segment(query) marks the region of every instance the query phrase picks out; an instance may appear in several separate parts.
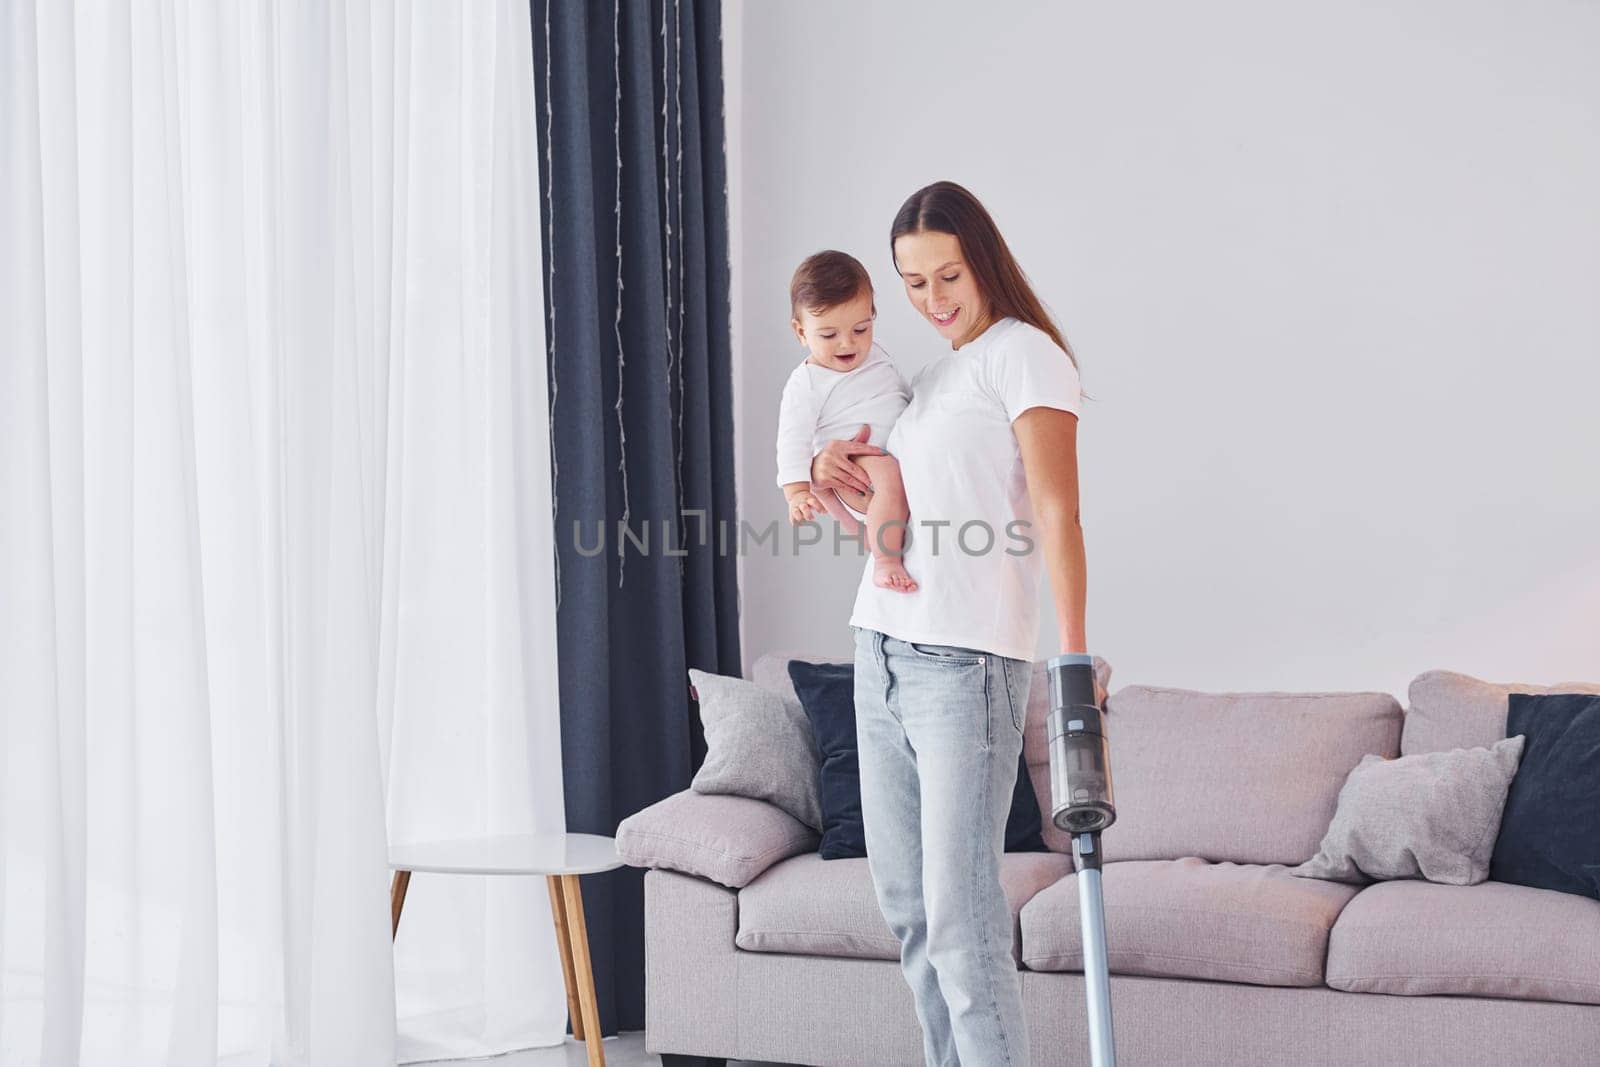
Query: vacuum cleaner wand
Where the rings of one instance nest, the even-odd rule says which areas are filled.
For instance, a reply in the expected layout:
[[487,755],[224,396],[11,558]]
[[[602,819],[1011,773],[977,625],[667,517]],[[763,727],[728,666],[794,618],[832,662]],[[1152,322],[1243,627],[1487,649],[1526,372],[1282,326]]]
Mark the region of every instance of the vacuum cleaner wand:
[[1051,777],[1052,823],[1072,836],[1074,862],[1077,870],[1091,1056],[1094,1067],[1115,1067],[1115,1054],[1103,912],[1100,833],[1115,821],[1110,772],[1109,745],[1103,730],[1103,713],[1096,700],[1092,658],[1086,654],[1066,653],[1046,661],[1051,696],[1048,726]]

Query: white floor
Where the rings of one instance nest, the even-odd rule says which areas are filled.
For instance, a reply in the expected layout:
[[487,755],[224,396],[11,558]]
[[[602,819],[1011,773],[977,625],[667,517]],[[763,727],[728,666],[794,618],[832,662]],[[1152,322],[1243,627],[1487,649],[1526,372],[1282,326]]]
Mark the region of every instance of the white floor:
[[[427,1061],[433,1064],[482,1064],[488,1067],[586,1067],[587,1059],[585,1045],[569,1037],[564,1045],[509,1053],[499,1056],[468,1060]],[[646,1053],[643,1031],[635,1031],[604,1039],[603,1045],[607,1067],[660,1067],[660,1057]],[[788,1065],[758,1061],[729,1060],[728,1067],[788,1067]]]

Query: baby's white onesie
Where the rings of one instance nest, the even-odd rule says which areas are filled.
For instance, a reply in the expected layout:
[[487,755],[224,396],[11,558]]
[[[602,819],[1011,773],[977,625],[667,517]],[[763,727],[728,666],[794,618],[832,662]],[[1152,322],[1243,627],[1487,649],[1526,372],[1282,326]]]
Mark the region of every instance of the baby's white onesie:
[[882,447],[893,425],[912,397],[912,390],[883,349],[874,342],[864,363],[847,371],[838,371],[804,361],[790,374],[782,393],[776,445],[778,486],[810,480],[811,460],[829,440],[852,438],[863,423],[871,427],[869,443]]

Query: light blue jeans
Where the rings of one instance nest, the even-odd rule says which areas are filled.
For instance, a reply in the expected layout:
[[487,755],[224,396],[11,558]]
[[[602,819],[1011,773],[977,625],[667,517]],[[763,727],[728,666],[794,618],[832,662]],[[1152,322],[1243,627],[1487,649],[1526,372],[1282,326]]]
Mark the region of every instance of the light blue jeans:
[[1016,780],[1031,673],[1030,663],[960,647],[904,642],[871,629],[854,627],[856,647],[854,687],[863,820],[869,865],[880,910],[901,944],[901,968],[913,993],[929,1067],[1027,1067],[1030,1061],[1019,974],[1012,953],[1012,918],[998,879],[1005,827]]

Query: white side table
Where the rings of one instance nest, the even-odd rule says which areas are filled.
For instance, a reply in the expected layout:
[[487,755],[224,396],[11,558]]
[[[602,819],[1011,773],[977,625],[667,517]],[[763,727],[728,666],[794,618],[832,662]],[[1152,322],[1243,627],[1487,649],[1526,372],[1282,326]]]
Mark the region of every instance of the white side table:
[[604,1067],[604,1056],[578,875],[607,871],[622,866],[613,837],[576,833],[557,833],[437,841],[392,847],[389,865],[395,870],[391,892],[392,936],[396,936],[411,873],[417,871],[452,874],[545,875],[556,930],[574,1039],[586,1042],[589,1067]]

